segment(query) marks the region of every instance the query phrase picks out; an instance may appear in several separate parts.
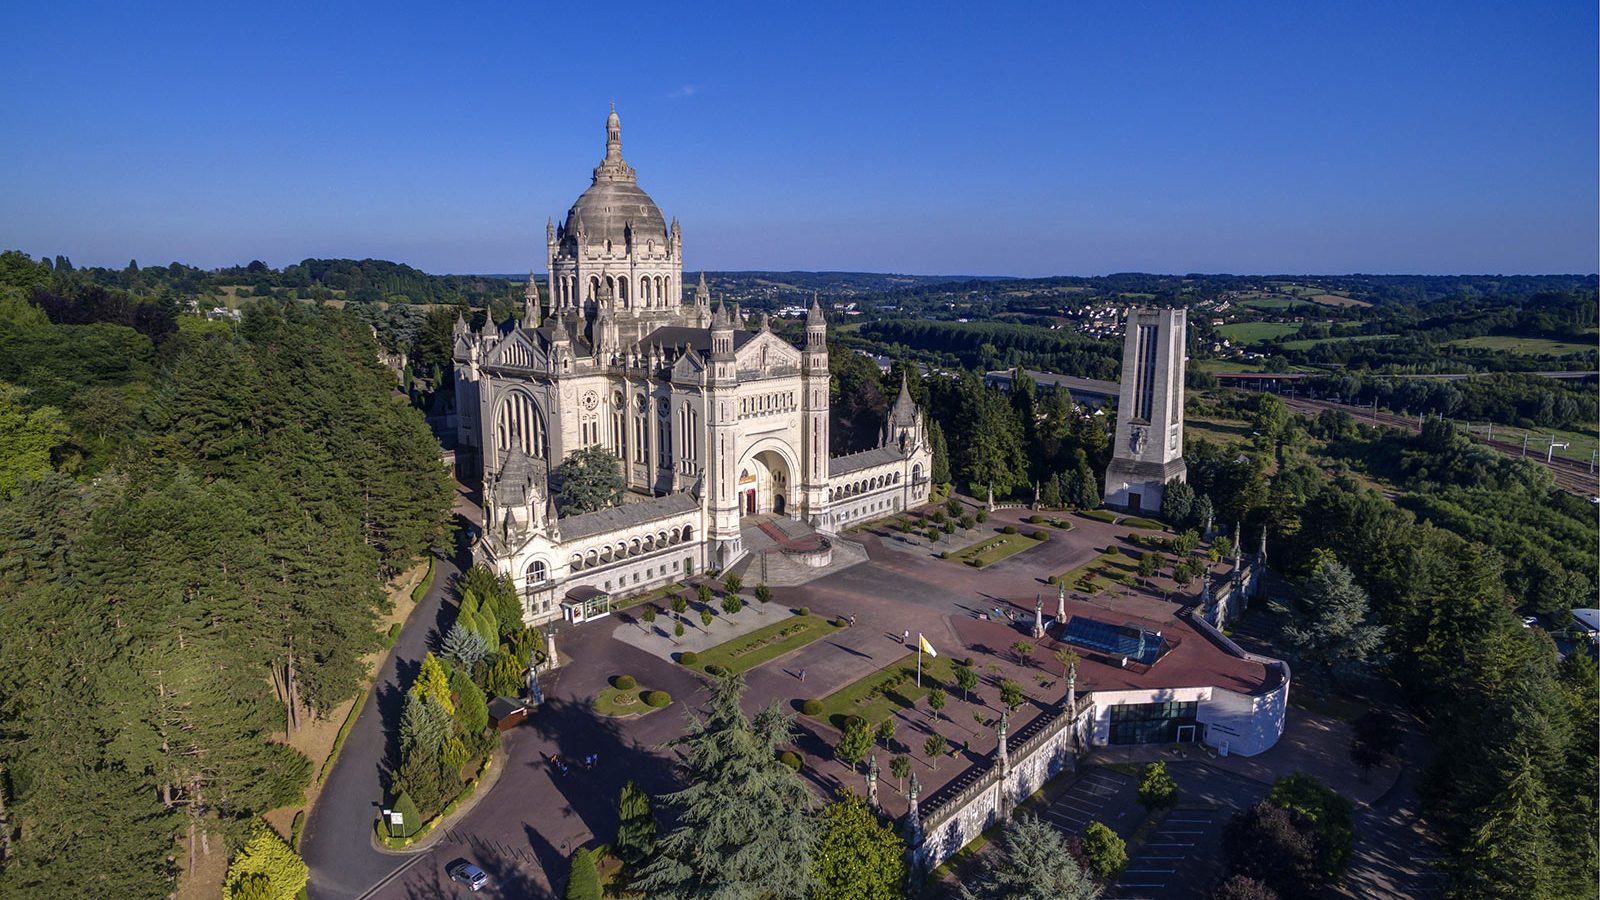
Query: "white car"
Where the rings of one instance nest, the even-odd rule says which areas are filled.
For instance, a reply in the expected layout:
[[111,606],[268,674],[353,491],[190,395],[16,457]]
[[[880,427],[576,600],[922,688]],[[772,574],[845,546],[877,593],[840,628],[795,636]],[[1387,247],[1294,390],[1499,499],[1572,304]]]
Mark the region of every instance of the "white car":
[[453,862],[445,869],[452,881],[465,884],[473,892],[477,892],[488,884],[488,876],[482,869],[461,858]]
[[1537,626],[1539,621],[1537,616],[1526,616],[1521,619],[1524,628],[1531,628]]

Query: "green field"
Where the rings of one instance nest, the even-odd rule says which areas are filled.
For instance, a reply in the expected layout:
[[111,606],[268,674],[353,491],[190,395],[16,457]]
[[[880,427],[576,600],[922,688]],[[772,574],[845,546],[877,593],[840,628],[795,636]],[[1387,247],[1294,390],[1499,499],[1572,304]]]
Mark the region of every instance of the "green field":
[[1224,444],[1247,443],[1252,440],[1252,431],[1247,423],[1194,415],[1186,415],[1184,422],[1185,436],[1203,437],[1217,443]]
[[999,533],[979,541],[961,550],[945,555],[946,559],[982,568],[1014,555],[1042,542],[1028,535],[1020,533],[1014,534]]
[[1305,350],[1319,345],[1346,342],[1361,342],[1396,338],[1399,335],[1389,334],[1382,334],[1378,335],[1361,335],[1287,341],[1282,345],[1285,350]]
[[1294,307],[1313,305],[1307,301],[1280,297],[1261,297],[1242,301],[1240,305],[1252,309],[1272,311],[1282,310]]
[[1216,329],[1220,335],[1237,344],[1248,345],[1297,333],[1301,326],[1296,323],[1242,322],[1223,325]]
[[1524,356],[1566,356],[1597,352],[1596,343],[1579,343],[1559,341],[1551,339],[1507,336],[1480,336],[1450,341],[1450,346],[1498,351]]
[[918,653],[911,653],[899,660],[844,687],[822,699],[822,711],[817,718],[841,729],[847,716],[856,715],[875,725],[893,716],[898,710],[913,708],[937,684],[943,685],[947,691],[955,691],[953,660],[947,655],[932,657],[923,654],[923,678],[920,688],[916,682]]
[[839,626],[814,614],[787,618],[711,648],[698,654],[697,668],[704,671],[714,664],[720,666],[732,673],[742,673],[837,631]]

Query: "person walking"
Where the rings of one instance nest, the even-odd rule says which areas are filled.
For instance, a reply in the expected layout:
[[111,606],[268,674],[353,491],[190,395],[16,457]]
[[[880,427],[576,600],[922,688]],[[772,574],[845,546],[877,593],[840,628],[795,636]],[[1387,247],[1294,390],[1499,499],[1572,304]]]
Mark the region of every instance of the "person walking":
[[803,683],[805,681],[806,671],[803,667],[799,671],[799,681]]
[[903,643],[909,643],[909,630],[905,630],[903,633]]

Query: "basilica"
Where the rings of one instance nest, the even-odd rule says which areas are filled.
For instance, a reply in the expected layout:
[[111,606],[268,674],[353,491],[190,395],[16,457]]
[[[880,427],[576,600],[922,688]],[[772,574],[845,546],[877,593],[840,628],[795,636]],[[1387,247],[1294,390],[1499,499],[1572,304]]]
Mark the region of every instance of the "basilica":
[[[782,517],[826,535],[850,523],[926,503],[930,492],[931,451],[924,417],[903,383],[876,448],[839,457],[830,454],[828,353],[824,312],[813,298],[799,348],[772,333],[765,313],[754,324],[735,306],[713,305],[703,275],[689,296],[683,282],[681,228],[667,221],[622,156],[619,119],[614,109],[606,121],[606,154],[560,226],[551,221],[546,229],[547,303],[530,275],[521,318],[475,330],[458,320],[454,340],[459,465],[465,479],[482,484],[483,526],[474,546],[475,560],[513,578],[520,591],[528,624],[593,615],[593,602],[666,584],[706,570],[727,570],[746,557],[746,530]],[[593,446],[614,454],[627,489],[626,503],[597,511],[564,516],[555,470],[568,453]]]

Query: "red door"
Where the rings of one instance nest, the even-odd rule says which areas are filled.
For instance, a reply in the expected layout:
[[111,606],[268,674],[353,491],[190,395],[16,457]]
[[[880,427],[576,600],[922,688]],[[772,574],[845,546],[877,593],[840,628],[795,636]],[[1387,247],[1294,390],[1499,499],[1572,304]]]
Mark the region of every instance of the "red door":
[[756,493],[756,489],[751,489],[747,491],[747,515],[753,515],[757,513]]

